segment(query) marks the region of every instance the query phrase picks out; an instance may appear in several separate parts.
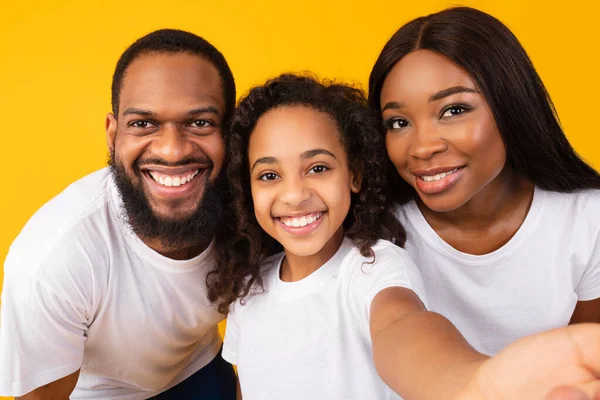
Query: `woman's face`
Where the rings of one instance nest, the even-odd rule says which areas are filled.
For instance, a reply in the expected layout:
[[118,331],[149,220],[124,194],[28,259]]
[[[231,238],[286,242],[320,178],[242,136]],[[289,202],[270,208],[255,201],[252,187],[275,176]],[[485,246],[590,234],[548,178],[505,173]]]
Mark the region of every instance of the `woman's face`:
[[380,99],[383,119],[387,130],[386,143],[388,154],[401,177],[415,189],[424,204],[433,211],[444,212],[458,209],[473,199],[486,188],[490,189],[504,167],[506,160],[505,146],[485,98],[467,72],[447,58],[429,50],[418,50],[407,55],[394,66],[384,82]]

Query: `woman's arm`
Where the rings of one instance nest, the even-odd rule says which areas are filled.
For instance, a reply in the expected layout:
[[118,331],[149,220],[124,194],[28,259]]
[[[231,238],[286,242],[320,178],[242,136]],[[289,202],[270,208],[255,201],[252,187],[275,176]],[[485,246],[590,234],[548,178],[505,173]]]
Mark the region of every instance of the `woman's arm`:
[[561,328],[524,338],[512,344],[491,359],[476,352],[449,321],[438,314],[426,311],[415,294],[407,289],[395,287],[383,290],[375,296],[370,307],[370,326],[375,366],[383,380],[406,400],[447,399],[474,400],[519,400],[544,399],[555,387],[568,386],[581,390],[592,400],[600,390],[600,324],[582,324]]
[[468,384],[487,357],[475,351],[447,319],[438,314],[426,311],[417,295],[409,289],[393,287],[384,290],[377,294],[371,303],[370,327],[375,364],[379,374],[385,383],[407,400],[414,399],[453,399]]

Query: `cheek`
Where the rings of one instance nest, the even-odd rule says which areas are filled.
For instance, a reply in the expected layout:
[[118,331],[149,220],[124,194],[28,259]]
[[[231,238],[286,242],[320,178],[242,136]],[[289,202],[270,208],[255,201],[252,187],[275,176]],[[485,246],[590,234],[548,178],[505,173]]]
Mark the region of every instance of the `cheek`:
[[399,169],[403,167],[406,163],[406,140],[403,140],[395,134],[386,134],[386,148],[388,156],[396,168]]
[[116,138],[114,148],[116,157],[123,165],[128,170],[130,170],[135,162],[140,158],[152,140],[141,137],[134,137],[123,134],[119,134]]
[[495,125],[491,120],[474,127],[471,131],[470,137],[466,146],[473,160],[479,164],[478,169],[487,172],[499,173],[505,165],[506,159],[506,150],[502,138]]
[[210,140],[205,141],[200,145],[206,155],[210,158],[213,163],[214,167],[214,173],[215,175],[219,173],[223,165],[225,156],[225,145],[222,136],[219,134],[215,134],[209,138]]
[[262,225],[265,220],[270,219],[271,209],[271,197],[266,190],[256,188],[255,185],[251,185],[251,189],[254,212],[258,222]]
[[[336,183],[330,182],[320,188],[320,192],[330,212],[335,210],[345,215],[348,211],[351,200],[351,191],[350,176],[347,175],[337,181]],[[336,191],[331,189],[336,188]]]

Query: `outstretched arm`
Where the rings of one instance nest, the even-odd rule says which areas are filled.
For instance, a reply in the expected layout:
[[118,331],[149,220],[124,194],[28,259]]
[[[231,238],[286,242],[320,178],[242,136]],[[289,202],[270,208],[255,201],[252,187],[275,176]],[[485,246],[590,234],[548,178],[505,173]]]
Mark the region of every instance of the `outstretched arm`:
[[466,341],[453,325],[447,319],[436,313],[426,311],[417,295],[410,290],[399,287],[392,287],[384,290],[377,294],[371,304],[370,327],[375,365],[379,374],[386,384],[406,399],[455,399],[461,389],[466,387],[477,371],[488,357],[476,352]]
[[[512,344],[492,358],[487,358],[473,350],[452,324],[442,316],[425,310],[417,297],[412,291],[402,288],[388,288],[377,294],[371,303],[370,312],[370,325],[375,365],[382,379],[406,400],[445,399],[476,400],[526,400],[551,398],[555,400],[570,400],[569,396],[578,390],[589,398],[595,400],[600,388],[600,324],[582,324],[561,328],[524,338]],[[548,397],[555,388],[568,385],[568,390],[553,392],[552,397]]]

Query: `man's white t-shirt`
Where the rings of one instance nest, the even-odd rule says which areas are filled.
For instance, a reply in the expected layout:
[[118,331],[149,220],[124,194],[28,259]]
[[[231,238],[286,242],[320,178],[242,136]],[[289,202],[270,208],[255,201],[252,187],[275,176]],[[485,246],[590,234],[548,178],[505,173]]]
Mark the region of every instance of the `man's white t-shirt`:
[[421,277],[406,251],[386,241],[379,241],[373,248],[376,260],[362,256],[350,240],[346,238],[340,248],[330,260],[309,276],[297,282],[283,282],[279,274],[284,253],[268,258],[262,266],[265,292],[251,296],[242,304],[238,301],[232,305],[228,320],[222,357],[237,367],[244,400],[284,399],[289,400],[321,399],[370,400],[400,399],[380,379],[374,367],[369,326],[370,303],[377,293],[386,288],[399,286],[413,290],[423,301]]
[[500,249],[486,255],[473,255],[460,252],[441,239],[427,222],[414,201],[399,207],[397,215],[407,231],[406,249],[421,271],[430,310],[444,315],[454,324],[474,348],[483,353],[493,355],[512,342],[525,336],[567,325],[578,301],[600,298],[600,190],[589,190],[566,194],[546,191],[536,188],[529,212],[516,234]]
[[81,369],[81,374],[71,399],[144,399],[163,391],[188,377],[210,362],[218,354],[221,343],[216,324],[224,318],[211,305],[206,297],[205,275],[215,267],[210,248],[192,260],[177,261],[165,257],[146,246],[128,227],[122,218],[124,214],[119,195],[107,168],[80,179],[45,205],[31,218],[11,247],[4,266],[5,277],[0,312],[0,395],[18,396]]

